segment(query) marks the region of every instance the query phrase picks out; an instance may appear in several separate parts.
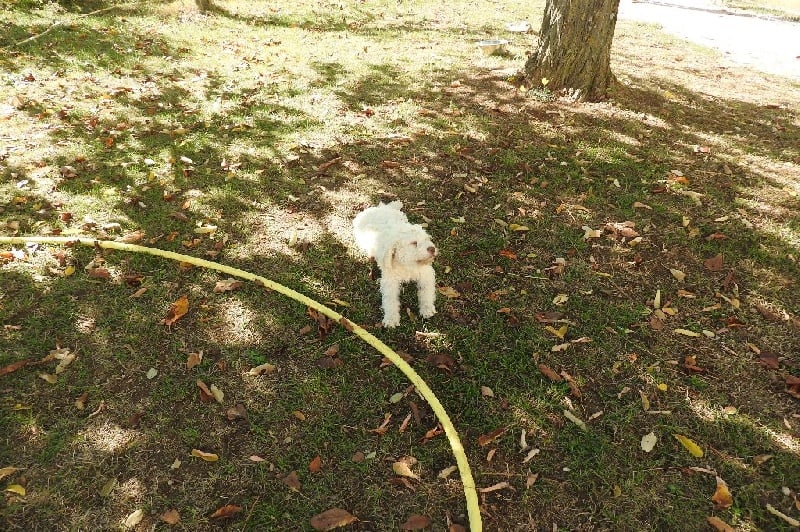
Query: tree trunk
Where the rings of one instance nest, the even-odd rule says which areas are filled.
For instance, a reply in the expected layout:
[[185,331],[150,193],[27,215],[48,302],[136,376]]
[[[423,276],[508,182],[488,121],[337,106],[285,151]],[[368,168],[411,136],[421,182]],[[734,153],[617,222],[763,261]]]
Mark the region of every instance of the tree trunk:
[[614,80],[610,67],[610,50],[614,34],[620,0],[547,0],[536,52],[526,62],[524,73],[530,87],[535,88],[543,86],[555,93],[563,93],[578,100],[599,101],[605,99],[608,89]]
[[213,5],[212,0],[195,0],[195,3],[201,12],[205,12],[213,8]]

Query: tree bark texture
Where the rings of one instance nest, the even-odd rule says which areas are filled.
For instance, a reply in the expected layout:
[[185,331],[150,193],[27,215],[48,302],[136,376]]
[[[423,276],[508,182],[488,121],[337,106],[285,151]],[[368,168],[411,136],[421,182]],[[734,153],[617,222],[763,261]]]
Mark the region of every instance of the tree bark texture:
[[616,25],[619,0],[547,0],[536,52],[530,56],[525,65],[525,75],[531,88],[541,87],[544,79],[548,80],[545,86],[554,93],[565,93],[579,100],[598,101],[605,99],[607,91],[614,79],[610,66],[610,51]]

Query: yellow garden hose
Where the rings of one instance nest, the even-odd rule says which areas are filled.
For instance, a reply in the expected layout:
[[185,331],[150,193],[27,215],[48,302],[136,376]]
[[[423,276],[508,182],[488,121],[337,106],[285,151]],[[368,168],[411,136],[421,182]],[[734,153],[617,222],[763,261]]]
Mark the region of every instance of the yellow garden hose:
[[482,525],[475,483],[463,447],[456,430],[444,408],[431,389],[412,367],[387,345],[370,333],[333,310],[298,292],[266,278],[251,273],[214,262],[160,249],[114,241],[69,237],[8,237],[0,236],[0,244],[18,244],[35,243],[64,245],[74,244],[148,254],[191,264],[195,266],[218,271],[233,276],[249,280],[282,294],[327,316],[360,338],[394,363],[406,376],[429,404],[442,426],[448,439],[458,467],[465,495],[471,532],[482,532]]

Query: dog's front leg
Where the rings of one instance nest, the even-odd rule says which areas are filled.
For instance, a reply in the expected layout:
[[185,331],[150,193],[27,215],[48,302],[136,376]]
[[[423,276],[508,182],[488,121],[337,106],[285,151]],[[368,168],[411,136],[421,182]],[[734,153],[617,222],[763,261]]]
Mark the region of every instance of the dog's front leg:
[[420,275],[417,281],[419,310],[420,314],[423,318],[428,318],[432,316],[436,313],[435,304],[436,291],[435,274],[433,267],[427,266],[420,271]]
[[399,282],[395,280],[389,279],[385,275],[380,278],[380,288],[382,296],[382,306],[384,315],[383,320],[383,325],[390,328],[395,327],[400,324],[400,290],[401,286]]

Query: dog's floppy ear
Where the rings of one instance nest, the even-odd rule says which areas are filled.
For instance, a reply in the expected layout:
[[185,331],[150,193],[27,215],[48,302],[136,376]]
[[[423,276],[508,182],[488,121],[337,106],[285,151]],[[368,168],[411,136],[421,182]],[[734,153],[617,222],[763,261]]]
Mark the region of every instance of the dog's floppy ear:
[[380,252],[375,257],[381,272],[391,271],[393,268],[393,264],[395,260],[398,249],[402,241],[396,240],[387,243],[381,247]]

